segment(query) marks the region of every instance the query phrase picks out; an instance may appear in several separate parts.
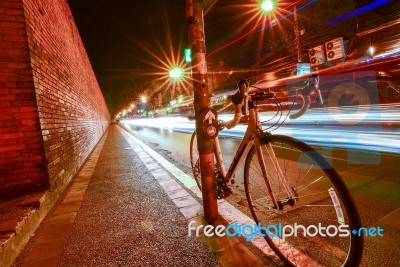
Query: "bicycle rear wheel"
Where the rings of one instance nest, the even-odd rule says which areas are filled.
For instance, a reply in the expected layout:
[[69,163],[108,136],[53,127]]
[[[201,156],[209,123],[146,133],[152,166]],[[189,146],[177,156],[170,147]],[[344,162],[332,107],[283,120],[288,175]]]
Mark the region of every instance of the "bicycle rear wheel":
[[[287,136],[269,135],[261,138],[261,153],[260,159],[254,145],[250,150],[245,161],[245,191],[252,215],[257,223],[264,228],[261,232],[272,249],[289,266],[319,265],[330,266],[358,266],[361,260],[363,245],[363,238],[352,234],[352,230],[361,228],[361,221],[355,204],[345,184],[339,175],[321,155],[309,146],[302,142]],[[276,208],[268,189],[267,182],[278,204]],[[261,170],[260,162],[264,162],[266,171],[266,178]],[[272,164],[275,157],[278,164]]]
[[201,182],[200,163],[199,154],[197,144],[196,131],[194,131],[191,137],[190,144],[190,161],[193,173],[194,178],[200,190],[201,190]]

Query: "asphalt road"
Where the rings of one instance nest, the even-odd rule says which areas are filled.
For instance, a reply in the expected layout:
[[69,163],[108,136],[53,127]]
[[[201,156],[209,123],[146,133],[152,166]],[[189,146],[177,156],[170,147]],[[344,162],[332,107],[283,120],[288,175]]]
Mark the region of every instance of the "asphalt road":
[[[358,206],[363,223],[367,227],[375,226],[383,228],[384,237],[366,237],[366,241],[363,260],[368,266],[396,266],[400,260],[400,256],[397,245],[400,238],[400,183],[398,179],[400,175],[400,154],[380,152],[375,149],[371,151],[361,150],[350,148],[334,148],[328,145],[321,148],[315,147],[331,159],[334,167],[339,171],[352,193]],[[130,125],[134,135],[148,144],[186,173],[191,174],[189,158],[189,149],[190,133],[175,132],[172,124],[167,123],[166,127],[154,128],[146,126]],[[227,200],[232,204],[245,213],[250,215],[248,210],[242,182],[242,171],[241,167],[237,172],[234,194]],[[236,138],[223,137],[220,142],[226,163],[230,163],[240,140]],[[306,130],[310,133],[317,128],[313,127]],[[188,127],[186,132],[191,132]],[[397,144],[392,141],[393,146]],[[387,146],[392,145],[388,142]]]

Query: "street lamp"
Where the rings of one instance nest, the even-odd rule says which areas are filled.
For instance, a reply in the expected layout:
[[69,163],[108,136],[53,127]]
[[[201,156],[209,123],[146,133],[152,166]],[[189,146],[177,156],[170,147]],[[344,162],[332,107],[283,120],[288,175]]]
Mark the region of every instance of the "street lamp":
[[174,79],[175,80],[181,80],[183,78],[184,74],[184,69],[179,67],[173,67],[169,70],[169,74],[170,78]]
[[265,12],[271,12],[274,8],[274,2],[271,0],[263,0],[260,5],[262,11]]
[[368,50],[368,53],[372,58],[375,52],[375,47],[371,46],[370,46]]

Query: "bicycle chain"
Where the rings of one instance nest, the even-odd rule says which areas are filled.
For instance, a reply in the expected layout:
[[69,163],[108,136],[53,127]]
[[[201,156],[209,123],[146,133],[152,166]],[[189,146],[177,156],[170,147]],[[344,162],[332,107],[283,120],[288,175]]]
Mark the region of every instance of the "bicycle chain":
[[[227,186],[224,178],[219,167],[215,166],[215,173],[216,191],[217,199],[223,199],[229,197],[232,193],[233,192],[231,188]],[[198,180],[200,185],[201,183],[201,178],[199,162],[197,161],[195,165],[194,166],[194,174],[196,178],[197,182]]]
[[217,199],[223,199],[228,197],[233,193],[232,188],[228,187],[225,181],[225,179],[220,170],[220,168],[215,168],[216,187]]

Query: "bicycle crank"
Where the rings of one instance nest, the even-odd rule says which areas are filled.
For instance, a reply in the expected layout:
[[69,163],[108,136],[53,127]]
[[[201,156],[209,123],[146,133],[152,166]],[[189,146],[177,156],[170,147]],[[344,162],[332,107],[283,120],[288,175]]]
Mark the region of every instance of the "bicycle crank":
[[233,192],[231,188],[227,186],[227,185],[223,176],[219,168],[216,168],[215,172],[216,182],[216,189],[217,199],[223,199],[229,197],[232,193]]

